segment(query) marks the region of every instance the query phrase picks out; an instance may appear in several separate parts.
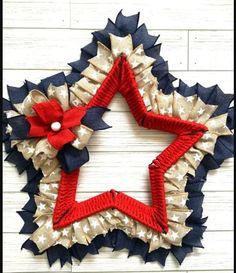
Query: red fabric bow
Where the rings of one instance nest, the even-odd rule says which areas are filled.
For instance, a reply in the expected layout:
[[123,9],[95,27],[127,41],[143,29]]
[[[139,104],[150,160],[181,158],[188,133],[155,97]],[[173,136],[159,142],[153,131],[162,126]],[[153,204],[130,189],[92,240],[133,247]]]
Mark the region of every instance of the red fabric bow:
[[[28,136],[31,137],[47,137],[48,141],[55,149],[60,150],[65,144],[70,142],[76,139],[76,135],[69,129],[73,127],[81,124],[81,120],[86,113],[86,109],[83,107],[75,107],[68,110],[64,112],[61,106],[56,99],[52,99],[51,101],[38,103],[33,106],[34,111],[36,112],[37,116],[30,116],[26,117],[26,118],[30,124],[30,130]],[[60,131],[53,131],[51,128],[51,124],[54,122],[60,122],[61,126]]]

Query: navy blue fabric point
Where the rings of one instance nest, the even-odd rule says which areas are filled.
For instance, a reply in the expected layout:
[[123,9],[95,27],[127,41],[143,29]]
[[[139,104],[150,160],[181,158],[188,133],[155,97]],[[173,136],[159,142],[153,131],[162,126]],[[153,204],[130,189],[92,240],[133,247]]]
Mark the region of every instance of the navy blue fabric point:
[[36,179],[41,180],[39,179],[43,178],[43,174],[41,170],[37,170],[35,169],[33,164],[31,160],[31,164],[27,167],[26,171],[27,175],[27,181],[30,182],[34,180],[38,180]]
[[92,32],[92,34],[95,40],[100,42],[106,46],[106,47],[111,48],[111,43],[109,33],[112,33],[113,35],[120,36],[124,36],[122,33],[113,22],[109,19],[108,20],[106,27],[102,30],[100,30]]
[[87,148],[85,147],[81,150],[79,150],[74,147],[70,144],[67,144],[59,151],[57,156],[60,163],[62,167],[65,172],[71,172],[79,168],[87,162],[89,161],[89,156]]
[[66,76],[66,80],[69,85],[73,85],[74,83],[78,81],[83,77],[80,73],[77,72],[74,72],[70,73],[70,74]]
[[109,17],[106,25],[104,29],[100,31],[105,31],[107,33],[112,33],[113,35],[120,36],[121,36],[121,37],[126,35],[122,34],[122,30],[118,28],[114,22],[110,19],[109,20]]
[[194,86],[194,87],[196,90],[196,94],[200,97],[203,102],[207,104],[207,103],[210,104],[209,101],[209,99],[210,101],[212,96],[214,97],[216,95],[215,91],[216,85],[212,86],[207,88],[198,83],[197,82]]
[[4,143],[5,152],[8,153],[12,152],[14,148],[11,147],[11,141],[9,140],[4,140],[3,139]]
[[41,178],[42,180],[43,175],[40,173],[39,172],[36,176],[26,183],[26,185],[20,190],[23,192],[25,192],[33,194],[38,194],[39,190],[39,185]]
[[217,146],[215,150],[216,150],[216,155],[215,153],[216,158],[220,156],[220,154],[223,155],[223,158],[226,159],[230,158],[234,156],[234,135],[228,135],[226,136],[219,136],[218,139]]
[[149,248],[148,244],[137,238],[135,238],[131,241],[133,242],[131,249],[130,247],[129,250],[128,257],[132,256],[137,255],[141,256],[143,259],[144,261],[146,258],[146,256],[148,252],[148,248]]
[[62,268],[66,262],[72,264],[72,261],[70,253],[68,249],[67,249],[63,246],[59,244],[58,244],[54,246],[53,246],[48,249],[47,250],[47,257],[49,262],[50,268],[59,258],[61,266]]
[[37,224],[33,222],[34,218],[34,213],[27,211],[18,211],[17,213],[20,215],[24,222],[24,224],[19,233],[22,234],[32,234],[38,227],[38,225]]
[[[154,46],[149,48],[145,50],[145,54],[148,56],[153,58],[156,59],[156,63],[158,58],[159,58],[160,54],[161,46],[161,42],[160,44],[154,45]],[[155,66],[155,63],[154,64]]]
[[174,87],[172,84],[172,83],[176,78],[172,75],[169,73],[167,73],[160,81],[159,79],[159,83],[158,85],[160,89],[164,90],[163,93],[165,94],[169,94],[173,92],[175,88]]
[[10,138],[12,140],[21,140],[26,139],[28,138],[28,134],[30,129],[30,125],[28,121],[26,120],[25,116],[21,115],[13,117],[7,119],[9,124],[12,128],[12,132]]
[[143,44],[143,48],[146,49],[151,48],[156,42],[159,36],[153,36],[149,34],[148,33],[147,29],[145,24],[141,24],[143,25],[139,26],[133,34],[132,36],[133,44],[134,48],[138,46],[141,42]]
[[[191,87],[190,87],[186,84],[180,79],[179,81],[179,85],[177,89],[177,92],[186,97],[195,95],[196,93],[197,88],[196,85],[194,85]],[[202,100],[202,97],[201,98]]]
[[[182,242],[187,245],[189,246],[201,248],[204,248],[201,241],[202,237],[203,234],[206,229],[206,227],[205,226],[193,225],[192,224],[193,229],[184,237]],[[189,226],[191,226],[190,224]]]
[[25,80],[26,85],[29,92],[34,89],[41,91],[41,92],[45,93],[45,90],[43,88],[42,83],[36,84],[31,82],[27,80]]
[[111,44],[109,34],[107,31],[103,30],[99,31],[96,31],[92,33],[92,34],[97,41],[99,41],[107,47],[110,48],[111,46]]
[[114,244],[113,251],[121,250],[125,248],[125,249],[129,249],[128,250],[132,248],[133,243],[133,239],[132,238],[128,238],[128,236],[121,230],[115,230],[113,231],[117,233],[116,234]]
[[94,38],[93,38],[91,43],[88,44],[82,48],[81,49],[81,53],[84,52],[88,54],[89,57],[90,55],[90,58],[94,57],[97,53],[97,40]]
[[13,149],[4,160],[15,165],[19,174],[20,174],[29,166],[30,162],[23,157],[22,153],[19,152],[15,149]]
[[168,62],[163,60],[163,58],[159,56],[158,59],[159,61],[160,59],[160,62],[156,61],[158,62],[153,66],[151,71],[154,76],[158,78],[159,82],[162,78],[166,77],[165,76],[168,72]]
[[126,36],[124,35],[123,35],[121,30],[109,19],[108,20],[106,27],[102,30],[97,31],[93,32],[92,33],[93,37],[96,42],[99,41],[109,48],[111,48],[111,44],[109,34],[110,33],[114,34],[112,35],[121,36]]
[[228,109],[227,123],[227,127],[230,129],[233,129],[234,127],[234,108],[232,107]]
[[28,94],[28,90],[26,86],[26,84],[22,85],[21,87],[17,87],[7,86],[8,94],[11,102],[14,104],[22,103],[25,98]]
[[171,251],[171,252],[177,260],[180,265],[181,265],[185,258],[188,253],[191,253],[193,248],[190,246],[184,244],[183,243],[181,247],[176,246],[172,246]]
[[92,241],[96,248],[97,249],[99,249],[104,246],[105,247],[113,248],[114,246],[114,245],[110,237],[111,236],[107,236],[102,234],[101,235],[97,235],[93,240],[94,241]]
[[4,98],[2,98],[2,111],[4,112],[5,111],[14,110],[14,108],[11,102],[11,101],[8,100]]
[[43,253],[39,253],[39,250],[37,246],[32,240],[29,239],[25,241],[22,246],[21,249],[23,249],[23,248],[31,251],[34,255],[39,255]]
[[34,214],[35,210],[36,212],[37,206],[35,202],[34,195],[32,194],[27,194],[29,195],[29,199],[27,203],[26,203],[22,209],[23,210],[30,212]]
[[122,9],[118,14],[115,21],[115,25],[122,31],[123,35],[133,34],[136,30],[138,25],[140,13],[139,12],[136,14],[129,16],[124,16],[122,13]]
[[86,68],[88,67],[89,63],[83,60],[79,60],[74,62],[69,63],[70,66],[74,69],[79,72],[81,72]]
[[2,120],[2,139],[4,142],[10,139],[10,134],[6,131],[8,123],[8,120],[5,113],[3,113]]
[[110,128],[112,127],[108,125],[103,121],[102,117],[103,115],[106,111],[109,111],[109,109],[102,107],[92,107],[87,110],[86,114],[81,121],[82,124],[94,130],[95,131],[100,130],[104,130]]
[[43,87],[43,90],[46,92],[50,84],[51,84],[57,87],[62,85],[66,82],[66,78],[63,72],[61,72],[56,74],[41,80],[41,83]]
[[165,266],[166,259],[169,253],[169,250],[168,249],[160,248],[156,250],[149,253],[148,254],[146,257],[145,262],[152,262],[157,261],[163,266]]
[[84,259],[84,258],[88,253],[94,255],[98,254],[98,250],[96,249],[95,244],[92,243],[88,245],[88,246],[77,243],[75,243],[69,250],[72,256],[81,261]]

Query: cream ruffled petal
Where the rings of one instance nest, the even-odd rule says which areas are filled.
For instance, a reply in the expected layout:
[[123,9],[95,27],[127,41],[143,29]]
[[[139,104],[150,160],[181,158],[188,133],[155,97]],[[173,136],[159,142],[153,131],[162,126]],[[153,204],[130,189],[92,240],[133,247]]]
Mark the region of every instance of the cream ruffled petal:
[[49,199],[53,202],[55,202],[56,196],[57,198],[58,190],[58,185],[59,187],[58,183],[40,183],[39,187],[40,191],[40,197],[41,195],[43,196],[48,199]]
[[83,106],[85,105],[82,100],[81,100],[76,96],[75,95],[73,92],[70,92],[70,105],[73,107]]
[[171,244],[173,245],[180,246],[182,245],[182,238],[192,229],[189,227],[187,227],[177,223],[170,222],[168,223],[169,229],[166,235],[162,233],[159,235],[165,240]]
[[37,209],[34,215],[34,217],[39,217],[43,215],[49,215],[53,213],[53,209],[51,205],[53,203],[52,200],[40,195],[39,196],[35,195],[35,202],[37,206]]
[[111,69],[114,62],[114,60],[111,51],[104,45],[100,42],[98,40],[97,45],[98,45],[97,54],[96,56],[90,59],[89,58],[89,63],[90,63],[99,70],[106,74],[109,73],[110,69]]
[[46,159],[40,167],[43,173],[43,175],[45,175],[46,176],[51,174],[59,165],[59,160],[58,162],[57,158],[53,158],[55,159]]
[[192,104],[189,103],[186,98],[182,96],[178,93],[175,91],[174,90],[173,97],[173,103],[172,107],[173,111],[173,116],[176,116],[184,120],[185,120],[189,119],[190,113],[191,115],[192,108],[195,102],[195,96]]
[[198,169],[197,168],[202,160],[205,154],[205,152],[199,150],[192,147],[184,154],[184,158],[191,164],[194,169]]
[[166,198],[165,196],[166,201],[166,205],[169,206],[174,206],[176,208],[187,208],[186,205],[186,201],[188,198],[188,193],[186,192],[173,192],[175,193],[170,193],[166,194]]
[[81,74],[82,75],[85,77],[98,84],[100,84],[105,80],[106,76],[106,74],[104,74],[99,70],[97,68],[90,64]]
[[57,87],[51,84],[49,86],[47,92],[49,98],[52,99],[57,99],[65,112],[67,110],[69,109],[69,93],[67,84],[66,83],[62,85]]
[[32,107],[36,104],[42,102],[47,102],[48,100],[48,98],[41,92],[35,89],[31,90],[33,91],[30,91],[28,95],[27,95],[22,103],[22,113],[27,116],[35,116],[35,113]]
[[204,153],[208,153],[213,155],[214,154],[214,150],[217,139],[218,136],[215,134],[208,131],[206,132],[205,132],[203,136],[194,146],[196,148],[204,152]]
[[84,227],[84,225],[82,226],[81,222],[77,221],[72,224],[74,230],[74,234],[72,236],[72,240],[74,243],[78,242],[80,244],[88,245],[88,241],[87,241],[82,228]]
[[232,133],[229,129],[226,124],[227,117],[227,113],[212,118],[208,120],[205,124],[208,128],[208,130],[212,133],[216,134],[217,135],[232,135]]
[[66,248],[70,248],[72,245],[73,244],[72,239],[72,226],[68,226],[68,227],[61,229],[60,230],[60,237],[59,237],[54,245],[59,244],[65,247]]
[[56,244],[57,241],[60,237],[62,232],[54,230],[53,231],[52,218],[51,216],[47,218],[47,219],[44,223],[44,224],[39,227],[31,236],[30,239],[35,242],[40,252],[42,252],[52,246]]
[[34,139],[24,140],[17,144],[17,148],[19,152],[21,152],[25,159],[28,160],[35,154],[35,148],[39,140],[38,138],[32,138]]
[[81,150],[88,144],[89,140],[91,137],[93,133],[93,131],[92,129],[85,126],[86,125],[81,124],[80,126],[77,126],[72,129],[75,134],[76,134],[77,138],[72,142],[72,146],[73,146],[78,149]]
[[[91,95],[88,91],[89,87],[94,86],[94,84],[91,84],[91,81],[84,77],[85,78],[83,78],[72,86],[73,87],[70,87],[71,92],[81,101],[85,104],[88,104],[91,99],[92,99],[93,95]],[[82,88],[81,87],[81,86],[85,86],[84,89]],[[87,88],[87,92],[86,90],[85,88]]]
[[173,95],[166,95],[161,92],[162,91],[156,90],[153,94],[154,101],[154,105],[157,105],[157,110],[156,112],[160,114],[165,115],[172,116],[173,114]]
[[139,46],[135,48],[131,54],[127,59],[130,64],[132,69],[133,69],[135,75],[137,75],[148,67],[150,67],[156,60],[153,58],[146,56],[144,52],[143,46],[141,43]]
[[143,88],[146,84],[146,88],[150,88],[155,82],[157,85],[157,79],[153,76],[151,71],[152,69],[152,67],[149,67],[147,68],[137,75],[135,77],[137,83],[139,88]]
[[54,171],[49,174],[51,175],[45,176],[40,180],[40,183],[47,183],[56,182],[60,181],[61,177],[61,168],[59,167],[57,167]]
[[216,105],[206,105],[198,96],[198,98],[193,108],[191,109],[190,110],[189,120],[195,121],[203,124],[208,120],[215,111],[217,107]]
[[111,43],[112,55],[113,55],[115,59],[117,57],[123,53],[129,56],[133,50],[132,36],[129,33],[127,36],[123,37],[119,37],[114,35],[110,33],[109,32]]

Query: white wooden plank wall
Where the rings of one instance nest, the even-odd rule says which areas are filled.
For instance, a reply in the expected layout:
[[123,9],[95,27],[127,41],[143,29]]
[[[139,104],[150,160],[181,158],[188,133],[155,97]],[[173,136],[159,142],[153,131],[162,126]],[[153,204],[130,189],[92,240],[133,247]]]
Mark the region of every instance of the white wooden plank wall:
[[[20,86],[25,79],[36,81],[62,70],[68,73],[69,69],[67,63],[79,59],[80,49],[91,40],[91,32],[105,26],[108,16],[113,20],[121,8],[126,16],[141,11],[140,23],[145,22],[152,34],[160,34],[162,45],[162,56],[169,61],[169,67],[173,74],[190,85],[198,82],[206,86],[217,84],[227,93],[233,93],[233,0],[167,0],[163,1],[125,0],[24,0],[4,0],[3,22],[4,26],[4,72],[3,90],[6,97],[6,84]],[[26,194],[19,192],[25,182],[25,174],[19,176],[14,168],[9,163],[4,163],[4,254],[4,272],[46,272],[50,271],[77,272],[179,272],[190,273],[223,272],[228,273],[233,272],[233,159],[225,162],[220,170],[210,172],[207,182],[204,187],[205,198],[204,207],[204,215],[209,215],[208,228],[203,241],[205,249],[197,249],[179,266],[170,255],[164,268],[155,263],[144,264],[138,256],[126,259],[127,251],[114,252],[104,248],[98,256],[88,255],[80,265],[76,262],[71,266],[67,265],[61,270],[59,262],[49,269],[45,256],[35,257],[25,250],[20,250],[21,245],[27,236],[17,234],[23,222],[15,212],[23,206],[27,199]],[[78,200],[83,200],[100,192],[113,188],[124,191],[145,202],[149,203],[149,186],[147,182],[147,166],[155,156],[163,150],[174,137],[161,132],[139,128],[129,113],[126,104],[118,94],[110,105],[112,112],[105,115],[105,120],[114,127],[104,132],[99,132],[95,134],[89,146],[91,161],[83,167],[79,189]]]

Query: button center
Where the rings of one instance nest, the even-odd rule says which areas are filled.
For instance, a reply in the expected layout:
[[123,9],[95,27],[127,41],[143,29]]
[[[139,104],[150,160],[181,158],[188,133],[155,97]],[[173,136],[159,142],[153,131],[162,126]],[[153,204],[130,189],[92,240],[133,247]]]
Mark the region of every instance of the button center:
[[51,125],[51,129],[54,131],[59,131],[61,128],[61,123],[59,122],[53,122]]

